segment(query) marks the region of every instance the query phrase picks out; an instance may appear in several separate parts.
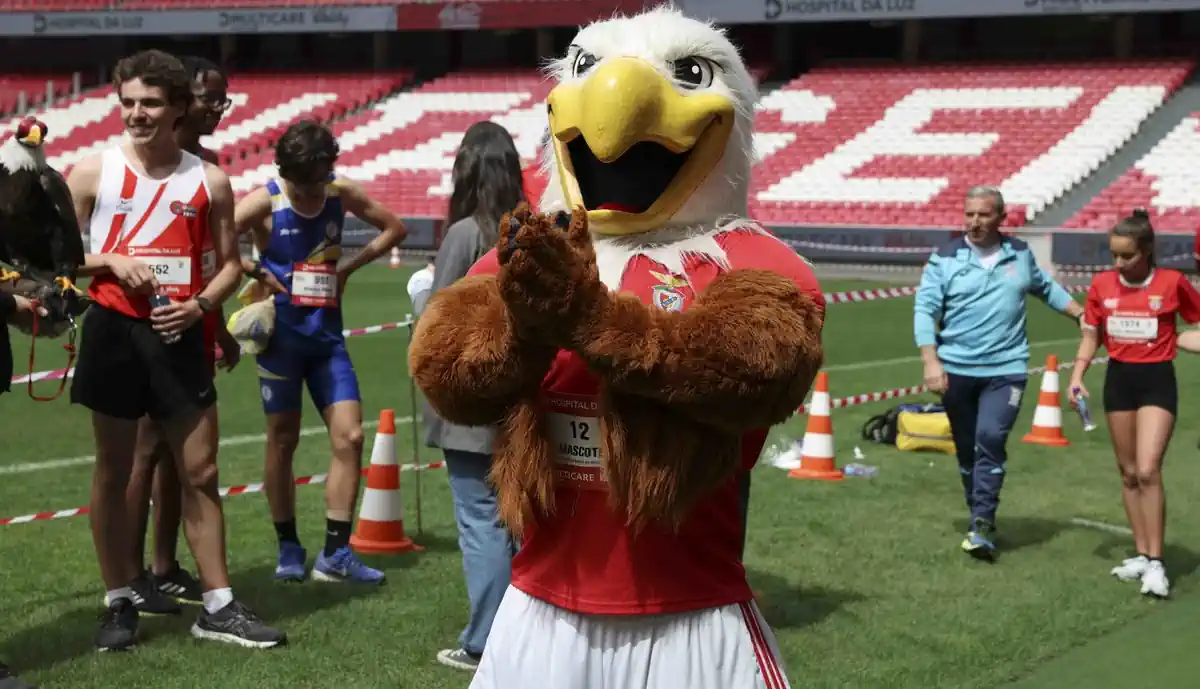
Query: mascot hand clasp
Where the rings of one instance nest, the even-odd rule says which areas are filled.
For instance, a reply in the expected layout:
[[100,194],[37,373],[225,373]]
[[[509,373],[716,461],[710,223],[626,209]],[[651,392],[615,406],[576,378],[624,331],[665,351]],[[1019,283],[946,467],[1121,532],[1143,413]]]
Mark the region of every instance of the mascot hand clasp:
[[564,349],[571,348],[578,329],[601,308],[606,289],[600,280],[586,212],[547,214],[534,214],[526,204],[522,205],[501,220],[498,245],[499,277],[500,291],[520,337],[529,341]]

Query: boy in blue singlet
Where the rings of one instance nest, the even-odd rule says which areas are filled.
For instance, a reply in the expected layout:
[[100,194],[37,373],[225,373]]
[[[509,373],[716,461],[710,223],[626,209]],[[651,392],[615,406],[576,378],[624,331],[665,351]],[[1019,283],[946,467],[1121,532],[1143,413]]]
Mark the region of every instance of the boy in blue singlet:
[[[331,131],[315,121],[299,121],[290,127],[275,146],[279,178],[245,196],[235,208],[238,232],[251,231],[262,260],[242,262],[245,271],[275,291],[276,326],[268,347],[257,358],[261,394],[267,422],[264,486],[280,545],[275,579],[298,582],[306,576],[307,554],[297,534],[292,460],[299,440],[304,387],[326,423],[333,452],[326,488],[326,546],[316,557],[310,577],[323,581],[383,582],[384,574],[363,564],[349,548],[351,525],[360,481],[363,443],[361,402],[357,378],[345,345],[340,301],[348,275],[385,254],[406,237],[402,221],[349,180],[333,174],[339,148]],[[342,261],[341,240],[346,211],[382,231],[355,256]]]

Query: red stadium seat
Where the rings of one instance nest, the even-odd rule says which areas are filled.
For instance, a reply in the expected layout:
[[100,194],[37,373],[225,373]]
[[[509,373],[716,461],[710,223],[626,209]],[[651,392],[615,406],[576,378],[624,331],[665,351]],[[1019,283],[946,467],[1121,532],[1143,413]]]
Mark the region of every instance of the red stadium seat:
[[[975,184],[1000,184],[1010,204],[1010,224],[1020,225],[1082,181],[1125,144],[1147,118],[1181,84],[1193,65],[1189,61],[1125,63],[821,68],[761,97],[754,130],[759,160],[751,183],[751,212],[763,221],[782,224],[826,223],[917,227],[961,225],[962,195]],[[553,85],[535,70],[486,69],[455,72],[404,92],[409,74],[303,74],[242,73],[231,76],[232,110],[208,145],[220,153],[239,194],[251,190],[274,174],[270,146],[288,124],[300,116],[331,121],[342,145],[341,173],[358,180],[407,217],[443,216],[453,155],[464,131],[474,122],[491,118],[510,129],[527,167],[533,163],[545,128],[543,100]],[[1187,165],[1200,151],[1195,117],[1067,225],[1093,228],[1138,206],[1147,206],[1167,227],[1196,228],[1200,185]],[[114,96],[102,89],[42,114],[52,132],[47,144],[51,163],[64,170],[120,135]],[[532,178],[527,187],[539,195],[545,183]],[[11,76],[9,83],[39,84],[38,80]]]

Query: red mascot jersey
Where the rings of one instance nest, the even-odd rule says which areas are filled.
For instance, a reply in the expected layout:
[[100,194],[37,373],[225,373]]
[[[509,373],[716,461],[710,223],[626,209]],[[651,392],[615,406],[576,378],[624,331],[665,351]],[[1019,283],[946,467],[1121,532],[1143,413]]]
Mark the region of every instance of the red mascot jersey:
[[1112,359],[1128,363],[1154,363],[1174,360],[1177,352],[1177,314],[1190,324],[1200,322],[1200,294],[1178,270],[1155,267],[1144,283],[1135,285],[1125,282],[1116,270],[1105,271],[1094,276],[1086,299],[1085,324],[1102,331],[1102,342]]
[[[607,490],[600,472],[600,443],[597,413],[600,382],[577,353],[560,351],[541,387],[550,412],[548,425],[560,453],[555,516],[527,527],[522,547],[513,560],[512,585],[533,597],[580,614],[659,614],[703,609],[749,601],[752,597],[740,559],[742,528],[737,475],[696,506],[676,534],[653,523],[635,536],[608,504]],[[790,278],[825,310],[819,284],[809,264],[779,240],[761,231],[743,228],[719,232],[713,238],[725,257],[689,253],[683,258],[681,275],[643,255],[632,254],[622,274],[619,291],[638,295],[645,303],[670,311],[683,311],[721,271],[720,259],[731,269],[767,269]],[[769,429],[764,427],[743,436],[742,465],[748,470],[755,466]],[[499,269],[494,249],[473,266],[470,274],[495,274]]]

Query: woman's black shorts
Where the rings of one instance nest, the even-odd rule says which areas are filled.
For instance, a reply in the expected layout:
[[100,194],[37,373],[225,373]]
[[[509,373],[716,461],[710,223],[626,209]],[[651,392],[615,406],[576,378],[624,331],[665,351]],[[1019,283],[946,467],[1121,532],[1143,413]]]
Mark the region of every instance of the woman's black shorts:
[[1107,367],[1103,395],[1104,408],[1106,412],[1132,411],[1148,406],[1160,407],[1173,414],[1177,414],[1178,398],[1177,384],[1173,362],[1135,363],[1110,360]]

